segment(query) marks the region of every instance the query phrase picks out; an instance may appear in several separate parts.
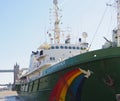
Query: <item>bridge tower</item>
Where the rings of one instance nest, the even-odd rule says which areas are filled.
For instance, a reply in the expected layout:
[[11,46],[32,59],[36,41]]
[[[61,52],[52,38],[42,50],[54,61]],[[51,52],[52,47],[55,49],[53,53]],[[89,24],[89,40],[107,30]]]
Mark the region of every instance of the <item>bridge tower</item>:
[[17,80],[18,82],[19,77],[18,79],[19,69],[19,65],[16,63],[14,66],[14,85]]

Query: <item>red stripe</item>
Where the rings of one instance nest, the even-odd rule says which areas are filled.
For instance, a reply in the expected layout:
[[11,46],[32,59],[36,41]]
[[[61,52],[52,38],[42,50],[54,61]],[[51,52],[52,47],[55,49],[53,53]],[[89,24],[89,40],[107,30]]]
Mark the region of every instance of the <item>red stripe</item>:
[[70,71],[69,72],[62,76],[62,73],[61,76],[63,77],[60,77],[59,81],[58,81],[53,89],[53,90],[50,96],[49,101],[58,101],[60,96],[60,94],[62,90],[62,89],[64,86],[65,85],[66,85],[69,78],[78,72],[79,72],[79,69],[75,69]]

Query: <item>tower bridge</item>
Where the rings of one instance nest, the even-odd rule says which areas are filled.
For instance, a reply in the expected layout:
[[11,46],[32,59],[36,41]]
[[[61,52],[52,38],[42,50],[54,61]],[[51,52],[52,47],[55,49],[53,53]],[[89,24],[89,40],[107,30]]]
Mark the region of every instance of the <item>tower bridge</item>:
[[[17,63],[15,64],[13,69],[3,70],[4,69],[0,70],[0,73],[13,73],[13,77],[14,81],[12,85],[13,85],[13,89],[14,87],[15,82],[19,80],[18,74],[21,72],[25,71],[23,70],[28,70],[28,68],[24,68],[20,70],[19,67],[19,65]],[[9,87],[11,84],[0,84],[0,86],[5,86]]]
[[[0,70],[0,73],[14,73],[14,69],[12,70],[13,69],[9,70],[11,69],[7,70]],[[10,88],[8,87],[12,87],[12,84],[0,84],[0,86],[5,87],[3,86]],[[15,78],[14,76],[13,80]]]
[[9,72],[7,73],[12,72],[13,74],[14,70],[0,70],[0,73],[2,73]]
[[15,64],[13,69],[4,70],[0,70],[0,73],[13,73],[14,77],[13,75],[14,79],[13,77],[14,81],[14,84],[16,80],[18,80],[19,69],[19,65],[17,63]]
[[0,86],[8,86],[10,84],[0,84]]
[[[13,73],[13,77],[14,81],[12,85],[14,86],[15,82],[19,80],[18,74],[22,71],[25,70],[27,70],[27,68],[23,68],[22,70],[19,70],[19,65],[17,63],[15,64],[13,69],[4,70],[0,70],[0,73]],[[9,84],[0,84],[0,86],[7,86],[7,87],[11,85]]]

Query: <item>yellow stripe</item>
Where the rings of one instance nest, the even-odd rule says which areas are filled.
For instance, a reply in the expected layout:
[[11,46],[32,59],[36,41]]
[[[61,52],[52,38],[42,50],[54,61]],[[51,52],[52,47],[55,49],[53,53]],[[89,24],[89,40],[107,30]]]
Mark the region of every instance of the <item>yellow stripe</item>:
[[82,73],[81,71],[80,71],[76,73],[66,81],[66,83],[63,88],[60,95],[59,100],[60,101],[65,101],[65,98],[68,88],[72,82],[76,77]]

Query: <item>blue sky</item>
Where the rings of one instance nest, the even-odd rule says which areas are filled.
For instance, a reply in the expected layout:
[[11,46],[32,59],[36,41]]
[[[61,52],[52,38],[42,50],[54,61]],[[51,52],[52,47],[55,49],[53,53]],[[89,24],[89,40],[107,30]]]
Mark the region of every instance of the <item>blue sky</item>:
[[[25,68],[29,66],[29,62],[30,56],[32,50],[36,50],[45,40],[45,34],[49,28],[49,18],[50,14],[49,13],[49,9],[52,8],[52,0],[0,0],[0,62],[0,69],[13,69],[14,64],[17,62],[20,66],[21,68]],[[62,27],[71,27],[73,40],[74,42],[76,39],[76,37],[81,36],[82,31],[83,32],[87,32],[88,33],[88,37],[87,41],[90,43],[99,23],[104,11],[106,7],[106,3],[110,3],[114,1],[115,0],[63,0],[59,0],[60,4],[60,8],[62,9],[62,16],[63,16],[62,20],[63,24]],[[101,47],[101,46],[104,42],[103,36],[107,36],[109,40],[111,38],[110,36],[112,28],[115,26],[115,21],[114,19],[112,23],[112,20],[115,16],[111,16],[115,10],[115,8],[111,7],[110,6],[106,13],[103,21],[101,25],[93,42],[92,49],[102,48]],[[8,73],[8,74],[4,73],[0,73],[0,82],[2,83],[6,83],[13,82],[13,74]],[[112,10],[112,12],[108,12],[111,10]]]

